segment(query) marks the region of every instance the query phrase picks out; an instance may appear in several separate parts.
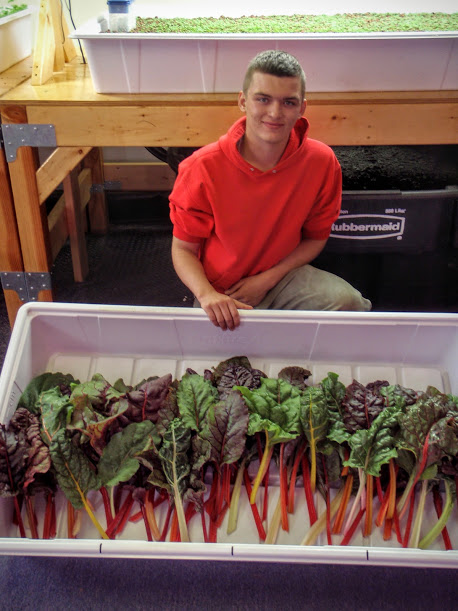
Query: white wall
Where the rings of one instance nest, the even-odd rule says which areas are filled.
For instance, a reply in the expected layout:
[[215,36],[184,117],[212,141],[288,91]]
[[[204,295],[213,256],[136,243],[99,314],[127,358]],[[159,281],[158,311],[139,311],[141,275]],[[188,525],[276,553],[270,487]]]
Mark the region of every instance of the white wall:
[[[458,11],[457,0],[322,0],[315,2],[304,0],[287,0],[282,5],[276,0],[204,0],[134,0],[133,7],[136,13],[148,16],[181,16],[185,17],[206,16],[237,16],[259,14],[327,14],[361,12],[446,12],[450,13]],[[67,0],[63,5],[70,3],[74,22],[77,27],[107,10],[106,0]],[[41,0],[24,0],[31,6],[39,6]],[[6,4],[7,0],[0,0],[0,4]],[[65,12],[68,18],[68,13],[65,7]]]

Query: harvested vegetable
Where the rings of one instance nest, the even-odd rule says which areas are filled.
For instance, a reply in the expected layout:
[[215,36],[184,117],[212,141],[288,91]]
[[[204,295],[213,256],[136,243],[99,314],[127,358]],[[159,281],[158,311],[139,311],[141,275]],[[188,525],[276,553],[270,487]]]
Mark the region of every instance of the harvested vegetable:
[[[458,469],[458,399],[429,386],[424,393],[379,380],[365,386],[355,380],[346,388],[332,371],[317,385],[308,384],[309,370],[299,367],[285,367],[275,379],[254,368],[245,356],[230,358],[201,375],[190,369],[177,381],[170,375],[150,377],[131,387],[118,379],[113,385],[98,373],[83,383],[64,373],[44,373],[29,383],[8,426],[0,427],[0,496],[13,498],[15,523],[21,537],[40,537],[37,500],[43,494],[43,539],[56,537],[55,495],[63,493],[67,500],[68,537],[77,537],[82,513],[86,512],[102,538],[117,538],[130,523],[143,519],[147,541],[190,541],[189,526],[192,520],[201,525],[204,542],[214,542],[228,513],[227,534],[236,532],[243,487],[249,498],[253,527],[261,542],[275,543],[281,530],[289,532],[293,516],[305,506],[309,518],[300,517],[304,529],[296,544],[314,544],[322,534],[328,544],[349,545],[358,531],[365,537],[379,527],[385,541],[394,536],[399,545],[427,548],[438,538],[447,550],[456,545],[446,525],[454,515]],[[438,518],[424,533],[424,510],[430,495]],[[106,528],[102,527],[90,500],[95,493],[105,514]],[[269,513],[268,486],[272,479],[279,488],[279,495]],[[258,491],[264,486],[263,499],[258,501]]]

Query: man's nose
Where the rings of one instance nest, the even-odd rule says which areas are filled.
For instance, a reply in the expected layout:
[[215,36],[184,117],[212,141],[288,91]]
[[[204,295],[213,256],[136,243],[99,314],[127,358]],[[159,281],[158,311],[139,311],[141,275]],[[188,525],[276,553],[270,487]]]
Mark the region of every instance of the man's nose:
[[270,116],[274,118],[276,117],[280,117],[282,114],[283,107],[281,101],[273,100],[270,106],[269,110]]

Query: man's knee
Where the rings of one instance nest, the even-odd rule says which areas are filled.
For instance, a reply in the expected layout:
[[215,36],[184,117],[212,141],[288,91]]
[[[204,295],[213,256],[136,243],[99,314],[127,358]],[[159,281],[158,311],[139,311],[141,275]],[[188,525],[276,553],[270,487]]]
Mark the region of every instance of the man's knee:
[[372,306],[370,300],[364,298],[360,292],[349,284],[345,282],[345,285],[341,287],[341,291],[335,296],[335,307],[334,309],[342,311],[357,311],[366,312],[371,310]]

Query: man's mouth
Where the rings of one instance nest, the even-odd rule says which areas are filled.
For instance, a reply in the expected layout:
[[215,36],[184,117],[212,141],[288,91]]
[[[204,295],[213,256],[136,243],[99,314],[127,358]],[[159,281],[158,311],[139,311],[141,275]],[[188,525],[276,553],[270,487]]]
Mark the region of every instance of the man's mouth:
[[268,122],[264,121],[263,123],[267,128],[272,129],[279,129],[283,127],[283,124],[279,123]]

